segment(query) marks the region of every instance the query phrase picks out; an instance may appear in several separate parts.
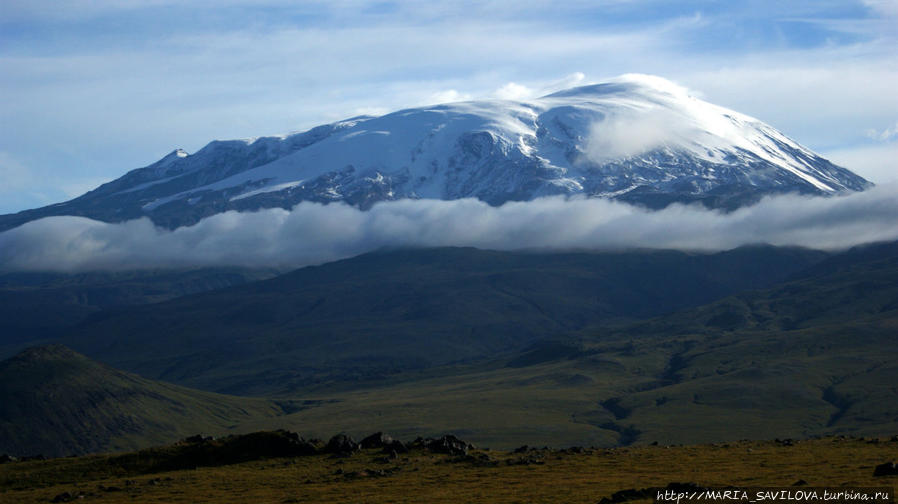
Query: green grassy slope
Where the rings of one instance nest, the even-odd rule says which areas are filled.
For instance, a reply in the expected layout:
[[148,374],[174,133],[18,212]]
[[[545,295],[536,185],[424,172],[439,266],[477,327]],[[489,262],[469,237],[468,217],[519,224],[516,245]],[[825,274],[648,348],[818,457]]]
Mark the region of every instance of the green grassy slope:
[[69,335],[64,342],[82,352],[143,375],[196,387],[231,393],[256,394],[297,390],[316,382],[340,381],[352,383],[380,376],[516,351],[540,339],[575,331],[591,325],[651,316],[701,304],[743,290],[772,284],[823,259],[825,254],[808,250],[765,247],[751,247],[715,254],[691,254],[667,251],[649,252],[538,254],[456,249],[403,250],[374,253],[317,267],[305,268],[270,280],[98,316]]
[[898,244],[854,250],[817,267],[812,273],[770,289],[744,293],[708,305],[622,328],[585,332],[580,339],[543,344],[506,361],[442,370],[441,374],[345,392],[323,388],[309,388],[307,398],[339,400],[280,419],[278,424],[322,434],[339,428],[356,434],[378,428],[409,436],[458,431],[474,441],[504,448],[527,443],[616,445],[657,441],[670,443],[720,441],[747,438],[800,437],[825,433],[882,434],[898,433],[898,279]]
[[192,390],[164,383],[152,381],[113,369],[93,361],[60,345],[31,347],[11,359],[0,362],[0,453],[31,455],[38,453],[50,456],[139,448],[173,441],[199,432],[222,434],[249,420],[271,417],[284,413],[282,409],[271,401],[234,397]]

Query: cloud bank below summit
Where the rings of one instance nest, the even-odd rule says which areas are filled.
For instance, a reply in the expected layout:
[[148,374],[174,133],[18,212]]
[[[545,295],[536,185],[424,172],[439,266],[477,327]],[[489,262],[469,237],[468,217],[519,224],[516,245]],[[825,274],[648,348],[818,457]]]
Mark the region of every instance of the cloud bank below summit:
[[291,210],[269,209],[248,213],[227,212],[172,231],[156,227],[147,219],[110,224],[79,217],[49,217],[0,233],[0,271],[78,271],[176,267],[222,266],[226,265],[298,267],[345,258],[386,247],[468,246],[500,250],[540,249],[544,250],[654,248],[715,251],[756,243],[838,249],[871,242],[898,239],[898,184],[888,184],[860,193],[828,199],[787,195],[767,198],[755,205],[728,214],[693,206],[674,205],[660,211],[649,211],[611,200],[551,197],[493,207],[474,199],[452,200],[407,200],[379,203],[366,212],[344,204],[300,203]]

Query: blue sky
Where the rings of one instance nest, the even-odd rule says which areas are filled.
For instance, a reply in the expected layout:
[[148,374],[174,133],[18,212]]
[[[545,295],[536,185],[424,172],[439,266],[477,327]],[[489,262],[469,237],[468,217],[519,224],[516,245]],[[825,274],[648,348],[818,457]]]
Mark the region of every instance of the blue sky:
[[194,152],[210,140],[284,133],[363,113],[384,113],[398,108],[459,99],[535,96],[548,89],[594,81],[628,72],[652,73],[676,81],[707,100],[762,119],[807,146],[879,183],[898,178],[898,0],[834,1],[570,1],[566,2],[497,0],[489,2],[349,1],[205,0],[189,2],[166,0],[2,1],[0,11],[0,212],[11,212],[66,200],[138,166],[148,165],[177,147]]

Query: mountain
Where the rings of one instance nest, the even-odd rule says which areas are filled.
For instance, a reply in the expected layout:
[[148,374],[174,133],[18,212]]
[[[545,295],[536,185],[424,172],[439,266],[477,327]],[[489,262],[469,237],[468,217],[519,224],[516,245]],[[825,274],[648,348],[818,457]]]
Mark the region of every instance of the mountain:
[[[285,428],[325,439],[340,430],[358,437],[380,429],[403,439],[452,432],[480,445],[506,449],[525,444],[609,446],[652,443],[731,442],[738,439],[801,438],[822,434],[891,435],[898,431],[898,347],[894,344],[898,317],[898,243],[887,243],[802,261],[801,251],[765,248],[741,249],[724,255],[688,256],[636,254],[591,259],[599,263],[588,276],[577,254],[540,263],[538,257],[491,256],[462,249],[437,250],[415,257],[414,251],[376,254],[326,267],[303,269],[285,277],[182,298],[185,317],[174,316],[178,299],[163,303],[160,318],[148,318],[145,306],[110,315],[115,325],[87,325],[97,332],[77,335],[97,352],[148,370],[162,363],[158,349],[171,349],[171,370],[210,387],[277,390],[283,394],[278,402],[223,396],[156,382],[101,365],[58,345],[32,348],[0,364],[0,452],[60,454],[149,446],[200,432],[210,434]],[[432,305],[449,313],[440,323],[464,314],[446,303],[489,285],[475,282],[475,271],[490,272],[497,262],[510,263],[495,285],[514,296],[533,289],[526,277],[549,292],[544,299],[496,312],[489,295],[476,298],[494,329],[504,317],[509,340],[533,325],[531,312],[560,313],[546,301],[576,284],[569,279],[583,274],[587,282],[645,275],[633,292],[606,287],[605,300],[617,300],[644,315],[665,298],[651,263],[682,267],[685,276],[730,274],[745,281],[771,267],[787,279],[759,290],[743,291],[703,305],[633,323],[586,327],[568,332],[552,328],[542,338],[502,352],[439,365],[381,375],[346,366],[338,357],[368,352],[376,363],[428,343],[437,357],[453,344],[466,344],[490,337],[486,331],[466,339],[463,330],[426,338],[434,327],[416,323],[412,309]],[[368,290],[369,299],[394,299],[373,287],[387,281],[398,268],[389,263],[406,264],[428,282],[440,279],[439,263],[473,288],[462,292],[444,279],[434,285],[448,292],[414,304],[411,299],[427,294],[416,290],[400,306],[414,331],[395,322],[381,331],[353,334],[336,324],[327,345],[307,339],[308,330],[285,316],[270,326],[241,324],[241,309],[279,297],[305,280],[325,298],[323,308],[354,322],[377,314],[377,308],[354,315],[359,305],[347,292]],[[322,382],[303,365],[321,356],[322,348],[337,354],[328,365],[344,373],[341,381]],[[202,298],[223,302],[214,313],[223,321],[208,326],[212,313],[201,313]],[[373,272],[352,279],[338,278],[338,271],[364,265]],[[227,332],[229,324],[263,333],[239,340]],[[267,334],[274,334],[270,347],[254,350]],[[559,304],[590,295],[577,289]],[[588,314],[596,305],[586,302],[573,308]],[[297,306],[295,300],[276,307],[281,314]],[[296,309],[294,318],[303,319],[315,311]],[[388,345],[396,327],[403,341]],[[695,300],[686,287],[676,294]],[[699,290],[709,283],[704,279],[693,284]],[[314,277],[330,277],[331,287]],[[125,327],[124,314],[136,320]],[[381,320],[403,320],[394,314]],[[803,261],[806,267],[785,267]]]
[[271,279],[154,304],[97,313],[65,335],[64,341],[73,348],[128,371],[197,388],[252,395],[299,390],[332,382],[350,384],[448,364],[506,355],[547,337],[576,331],[592,325],[650,317],[706,303],[746,289],[769,286],[827,257],[825,253],[804,249],[757,246],[712,254],[694,254],[672,251],[638,251],[611,253],[546,253],[500,252],[461,248],[380,251],[315,267],[305,268]]
[[220,434],[230,432],[238,422],[277,416],[284,413],[283,409],[272,401],[227,396],[194,390],[149,380],[102,365],[61,345],[49,345],[29,348],[0,364],[0,454],[66,456],[75,453],[87,453],[141,448],[155,444],[169,443],[195,433]]
[[730,442],[741,439],[803,438],[828,434],[891,436],[898,432],[898,349],[898,242],[854,249],[821,261],[787,281],[765,289],[743,292],[709,304],[625,326],[593,328],[539,342],[499,361],[437,369],[423,376],[316,395],[331,400],[279,419],[278,425],[301,427],[305,434],[324,435],[336,429],[356,435],[380,429],[401,437],[454,432],[480,445],[508,448],[525,444],[568,446],[575,444],[603,446],[658,443]]
[[301,201],[330,202],[341,201],[365,209],[379,201],[412,198],[453,199],[475,197],[493,205],[551,195],[581,195],[611,198],[657,208],[676,202],[701,202],[707,206],[730,209],[756,201],[763,195],[790,192],[823,196],[866,189],[871,183],[831,163],[757,119],[699,100],[677,85],[655,76],[627,75],[603,83],[565,90],[530,101],[497,100],[454,103],[402,110],[379,117],[356,117],[287,136],[213,142],[191,155],[179,148],[150,166],[134,170],[71,201],[0,217],[0,231],[38,218],[54,215],[78,215],[112,223],[147,216],[160,226],[173,228],[194,223],[204,217],[229,210],[243,211],[274,207],[289,208]]

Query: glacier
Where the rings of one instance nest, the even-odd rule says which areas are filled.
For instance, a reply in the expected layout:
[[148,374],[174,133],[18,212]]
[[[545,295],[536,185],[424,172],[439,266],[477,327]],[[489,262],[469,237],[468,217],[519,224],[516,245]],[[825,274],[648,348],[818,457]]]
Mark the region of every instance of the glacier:
[[527,101],[491,100],[459,102],[400,110],[380,117],[360,116],[289,135],[211,142],[193,155],[178,149],[149,166],[132,171],[71,201],[0,217],[0,231],[49,215],[76,215],[113,223],[148,216],[156,225],[173,229],[228,210],[248,211],[266,208],[290,208],[302,201],[343,202],[365,210],[382,201],[405,199],[442,199],[476,198],[492,205],[556,195],[609,198],[658,210],[678,201],[731,210],[753,203],[767,195],[791,193],[825,196],[865,190],[873,185],[853,172],[833,164],[760,120],[698,99],[685,88],[659,77],[631,73],[601,83],[568,89]]

